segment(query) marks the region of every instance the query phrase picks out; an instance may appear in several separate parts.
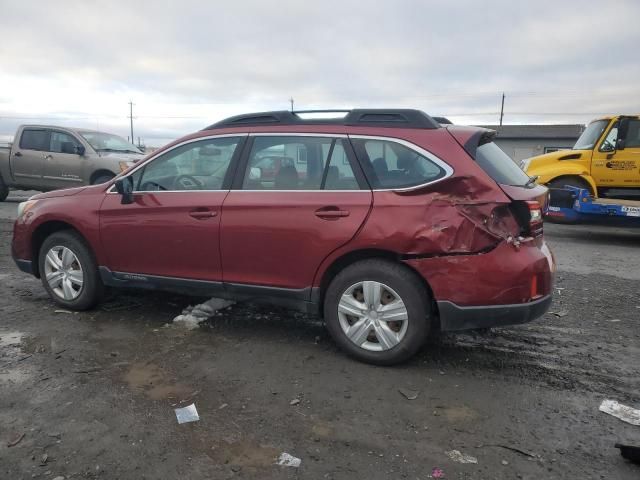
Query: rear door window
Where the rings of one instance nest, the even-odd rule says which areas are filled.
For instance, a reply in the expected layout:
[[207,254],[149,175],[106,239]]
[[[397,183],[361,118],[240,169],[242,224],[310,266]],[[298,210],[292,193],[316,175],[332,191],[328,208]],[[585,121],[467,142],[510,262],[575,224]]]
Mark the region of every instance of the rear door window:
[[357,190],[359,187],[342,139],[329,137],[281,136],[267,136],[255,136],[244,174],[242,188],[246,190]]
[[48,151],[49,147],[49,131],[44,129],[24,129],[20,141],[20,149],[42,151]]
[[352,138],[353,144],[373,189],[393,189],[408,188],[429,183],[445,177],[447,171],[434,160],[396,141],[360,138]]
[[640,119],[630,119],[625,142],[625,148],[640,148]]
[[495,181],[500,184],[518,186],[523,186],[529,182],[529,176],[505,153],[493,142],[488,142],[479,146],[476,151],[476,161],[483,170]]

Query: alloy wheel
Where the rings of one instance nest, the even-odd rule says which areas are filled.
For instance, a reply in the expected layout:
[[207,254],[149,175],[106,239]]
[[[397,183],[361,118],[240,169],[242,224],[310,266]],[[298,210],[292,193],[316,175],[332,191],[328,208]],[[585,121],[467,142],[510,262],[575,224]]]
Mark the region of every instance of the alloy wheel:
[[355,344],[361,348],[371,351],[383,351],[391,349],[400,343],[406,334],[409,322],[407,309],[402,299],[395,291],[385,284],[374,281],[362,281],[351,286],[343,293],[338,304],[338,316],[340,325],[344,334]]
[[84,282],[84,276],[81,264],[76,254],[67,247],[59,246],[54,246],[47,252],[44,263],[44,274],[47,282],[52,291],[59,297],[67,301],[75,300],[80,294],[82,290]]

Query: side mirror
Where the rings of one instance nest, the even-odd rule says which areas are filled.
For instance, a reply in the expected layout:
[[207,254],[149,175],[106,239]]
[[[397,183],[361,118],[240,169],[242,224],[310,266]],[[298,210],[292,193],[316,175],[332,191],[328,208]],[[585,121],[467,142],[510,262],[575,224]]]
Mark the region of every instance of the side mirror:
[[624,117],[619,120],[618,137],[616,143],[616,150],[625,150],[626,138],[628,133],[629,125],[629,118]]
[[114,184],[117,192],[122,196],[121,204],[130,204],[134,202],[133,195],[133,181],[130,176],[126,176],[116,180]]
[[77,145],[75,148],[75,153],[80,156],[82,156],[84,155],[86,150],[84,146],[80,145]]

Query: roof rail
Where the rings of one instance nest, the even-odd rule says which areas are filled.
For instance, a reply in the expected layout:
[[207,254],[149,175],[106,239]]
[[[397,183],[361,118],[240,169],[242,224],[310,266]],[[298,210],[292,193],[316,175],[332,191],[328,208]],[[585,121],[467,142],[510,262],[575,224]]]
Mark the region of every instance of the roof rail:
[[[331,125],[364,126],[434,129],[440,128],[440,124],[430,116],[420,110],[410,109],[354,109],[350,110],[317,110],[293,111],[276,111],[252,113],[234,116],[220,121],[207,127],[202,130],[208,130],[241,126],[295,125]],[[302,118],[299,114],[318,114],[332,113],[345,114],[334,118],[312,118],[308,119]]]

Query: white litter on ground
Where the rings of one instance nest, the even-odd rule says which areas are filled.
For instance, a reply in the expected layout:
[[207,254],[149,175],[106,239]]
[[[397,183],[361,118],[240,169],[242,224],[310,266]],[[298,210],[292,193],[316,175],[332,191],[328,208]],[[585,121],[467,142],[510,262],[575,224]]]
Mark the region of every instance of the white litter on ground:
[[174,318],[173,323],[181,325],[190,330],[198,328],[199,323],[206,320],[214,315],[217,311],[233,305],[235,302],[214,297],[204,303],[194,306],[190,306],[184,309],[181,314]]
[[604,399],[599,408],[600,411],[611,415],[625,422],[633,425],[640,426],[640,410],[621,404],[614,400],[608,400]]
[[453,450],[445,452],[449,458],[456,462],[464,464],[477,464],[478,462],[477,458],[466,454],[461,453],[459,450]]
[[278,465],[297,468],[301,465],[301,459],[293,456],[285,452],[283,452],[277,460],[276,463]]
[[178,408],[174,409],[178,423],[181,424],[191,422],[199,421],[199,416],[194,403],[183,408]]

